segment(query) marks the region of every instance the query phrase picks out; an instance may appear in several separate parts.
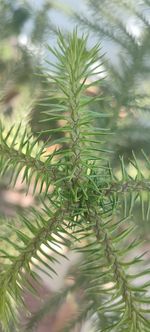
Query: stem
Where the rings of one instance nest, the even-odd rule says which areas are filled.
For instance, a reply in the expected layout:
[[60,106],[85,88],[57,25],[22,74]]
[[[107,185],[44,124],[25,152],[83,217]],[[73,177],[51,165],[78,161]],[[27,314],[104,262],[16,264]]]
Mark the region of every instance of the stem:
[[124,313],[127,312],[128,314],[128,319],[131,323],[131,324],[135,321],[137,322],[139,317],[138,310],[138,309],[135,303],[134,296],[133,292],[130,290],[131,288],[126,275],[120,263],[117,254],[115,246],[114,248],[113,240],[106,228],[104,228],[104,224],[102,224],[102,222],[99,217],[97,211],[93,212],[89,211],[88,216],[88,220],[95,220],[95,224],[94,231],[98,244],[99,242],[104,249],[104,251],[105,257],[107,261],[107,265],[112,267],[111,268],[114,276],[113,281],[117,282],[116,283],[117,289],[119,289],[123,300],[125,304],[125,309]]
[[[23,168],[23,167],[27,167],[29,170],[30,168],[33,174],[34,172],[38,173],[40,178],[45,177],[46,186],[49,186],[51,181],[55,181],[58,177],[58,170],[54,167],[49,164],[47,164],[38,159],[35,158],[30,155],[26,155],[26,154],[11,147],[9,147],[6,143],[4,144],[0,144],[0,154],[2,157],[2,163],[3,161],[3,156],[6,160],[7,164],[9,159],[9,166],[11,163],[13,167],[14,163],[16,167],[18,164],[22,165],[22,170]],[[3,169],[5,167],[5,163],[4,165]]]

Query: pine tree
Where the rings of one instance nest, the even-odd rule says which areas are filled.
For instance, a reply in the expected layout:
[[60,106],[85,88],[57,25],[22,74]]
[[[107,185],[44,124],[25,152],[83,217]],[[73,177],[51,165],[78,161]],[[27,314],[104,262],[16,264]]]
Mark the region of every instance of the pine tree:
[[[140,169],[135,154],[133,165],[136,171],[136,176],[131,177],[128,173],[122,157],[120,161],[121,179],[117,178],[109,162],[109,150],[104,148],[104,137],[111,140],[112,134],[108,128],[101,128],[96,126],[97,120],[102,121],[107,115],[102,108],[99,112],[91,110],[90,105],[95,102],[95,98],[85,95],[85,91],[93,85],[101,85],[101,80],[90,82],[94,70],[99,62],[101,71],[102,54],[99,45],[87,49],[87,36],[78,37],[76,30],[66,40],[59,31],[58,36],[58,47],[54,48],[48,47],[50,52],[56,57],[56,63],[49,63],[50,69],[45,77],[50,81],[51,87],[48,98],[48,103],[53,100],[57,90],[57,101],[52,109],[46,111],[47,118],[63,121],[59,128],[48,129],[50,140],[43,145],[38,146],[38,139],[34,139],[27,129],[23,133],[20,124],[18,128],[12,127],[7,133],[2,123],[0,141],[0,168],[3,175],[9,170],[11,174],[10,182],[14,185],[20,173],[28,191],[34,176],[34,186],[33,191],[38,190],[41,202],[39,209],[35,209],[19,216],[23,226],[23,230],[12,225],[11,229],[17,240],[14,240],[6,234],[0,236],[2,242],[1,249],[0,300],[0,317],[4,331],[11,331],[10,322],[17,324],[19,307],[24,305],[23,294],[25,289],[34,291],[29,276],[38,281],[38,273],[35,268],[43,270],[55,279],[54,261],[60,257],[59,244],[81,253],[81,257],[77,268],[73,272],[75,283],[67,287],[51,301],[48,305],[56,308],[62,299],[69,293],[81,288],[83,293],[78,314],[67,325],[65,331],[71,331],[74,326],[88,317],[93,317],[96,331],[122,331],[145,332],[150,330],[149,311],[149,297],[147,291],[150,282],[138,282],[138,278],[149,275],[149,270],[147,262],[143,263],[141,253],[137,256],[136,249],[141,243],[140,237],[136,238],[135,227],[132,223],[131,218],[132,208],[134,204],[135,196],[140,198],[143,207],[143,192],[149,192],[149,171],[145,176]],[[129,196],[129,214],[121,218],[122,198],[125,194]],[[49,156],[46,147],[57,143],[61,146]],[[150,162],[144,152],[145,166],[149,170]],[[53,135],[57,132],[64,133],[63,137],[53,139]],[[44,249],[43,245],[57,255],[48,255]],[[31,330],[34,324],[34,316],[26,329]],[[47,104],[45,97],[40,103]],[[150,210],[148,205],[146,213]],[[97,100],[103,97],[97,96]]]

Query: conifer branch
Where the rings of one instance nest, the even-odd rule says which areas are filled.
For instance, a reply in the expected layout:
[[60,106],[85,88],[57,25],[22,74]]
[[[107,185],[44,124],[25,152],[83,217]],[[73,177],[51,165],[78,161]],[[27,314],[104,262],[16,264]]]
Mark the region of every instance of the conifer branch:
[[[120,325],[124,326],[127,325],[129,330],[132,328],[136,331],[138,325],[138,321],[142,319],[142,317],[144,321],[144,317],[139,314],[140,310],[138,306],[135,297],[135,293],[137,297],[137,289],[132,286],[131,285],[128,280],[127,273],[126,275],[123,268],[123,264],[120,262],[118,254],[116,248],[114,247],[113,240],[104,224],[102,226],[99,218],[98,217],[96,212],[92,219],[96,220],[95,224],[96,238],[101,245],[104,249],[104,253],[105,253],[108,266],[110,266],[113,274],[113,279],[116,284],[115,287],[119,290],[118,297],[120,294],[124,303],[124,313],[116,325],[116,327]],[[107,306],[104,305],[104,310],[107,310]],[[141,289],[142,292],[142,286]],[[116,293],[117,296],[117,290]],[[113,311],[113,306],[112,309]]]
[[[23,301],[22,290],[31,288],[26,276],[35,277],[31,264],[40,270],[44,265],[44,272],[50,274],[56,272],[52,265],[55,260],[53,256],[43,251],[42,244],[58,254],[64,256],[52,247],[52,243],[66,245],[68,249],[72,249],[81,252],[82,256],[74,289],[81,285],[87,295],[88,303],[76,317],[81,320],[88,315],[96,315],[98,331],[123,332],[148,332],[150,325],[147,315],[150,311],[150,301],[145,294],[149,286],[149,282],[136,286],[135,282],[139,276],[149,275],[149,270],[145,269],[142,273],[135,273],[132,267],[141,261],[141,255],[128,261],[125,256],[139,245],[139,241],[130,241],[134,228],[126,223],[127,219],[118,220],[119,209],[118,198],[119,194],[142,189],[149,191],[149,181],[144,178],[134,154],[132,164],[136,171],[136,178],[131,178],[127,171],[122,157],[121,166],[122,179],[118,180],[114,174],[111,167],[107,167],[107,162],[103,155],[107,155],[110,151],[100,147],[101,142],[94,137],[101,137],[109,132],[103,128],[95,127],[94,123],[98,115],[89,109],[92,99],[85,96],[86,80],[94,75],[92,67],[97,68],[97,63],[101,64],[99,44],[90,49],[87,48],[87,36],[78,37],[77,30],[65,40],[62,35],[58,32],[58,48],[47,47],[56,58],[56,63],[51,65],[52,70],[48,73],[47,78],[58,90],[58,98],[56,108],[46,111],[47,119],[63,120],[63,125],[58,128],[50,128],[46,131],[51,134],[63,133],[66,146],[53,154],[59,159],[53,164],[53,155],[43,161],[43,145],[40,150],[36,151],[36,141],[30,142],[25,131],[21,138],[21,142],[18,142],[20,126],[12,136],[12,129],[6,136],[1,133],[0,144],[1,164],[4,168],[3,174],[11,165],[12,169],[18,166],[15,177],[16,180],[21,170],[25,168],[23,178],[29,187],[33,171],[36,171],[35,189],[39,178],[46,183],[46,194],[47,202],[43,201],[43,211],[34,211],[34,221],[30,218],[22,217],[25,228],[24,233],[18,229],[14,230],[19,240],[16,244],[4,235],[0,238],[15,250],[16,255],[1,249],[2,258],[5,260],[0,278],[0,314],[4,330],[10,332],[9,323],[11,319],[16,320],[17,315],[13,312],[14,300],[16,309]],[[48,193],[48,188],[51,182],[55,187],[55,194],[52,198]],[[104,329],[101,320],[101,311],[107,319]],[[68,326],[73,327],[76,322],[76,318]],[[131,196],[130,202],[131,206],[135,203]],[[145,160],[148,166],[149,162],[145,154]],[[133,273],[128,273],[129,266]],[[63,141],[58,139],[58,144]],[[133,284],[131,280],[133,274]],[[144,307],[145,302],[148,307]]]
[[[19,303],[22,302],[22,294],[23,288],[27,288],[31,286],[27,278],[31,275],[34,279],[35,275],[32,270],[32,266],[36,266],[39,270],[42,269],[39,264],[41,262],[44,267],[48,268],[49,272],[54,274],[55,272],[52,266],[48,264],[41,258],[39,253],[42,253],[43,257],[47,254],[41,249],[41,243],[50,248],[48,241],[54,241],[54,233],[57,233],[59,226],[63,221],[65,211],[61,208],[52,214],[50,219],[47,220],[42,216],[34,212],[36,220],[36,225],[33,225],[33,222],[29,220],[25,217],[22,219],[25,225],[28,229],[32,235],[32,237],[16,229],[16,233],[18,238],[18,244],[16,244],[6,238],[1,236],[1,240],[6,241],[19,253],[16,256],[6,253],[2,250],[3,258],[9,260],[9,264],[5,264],[2,272],[0,278],[0,317],[6,328],[8,328],[9,324],[10,316],[13,312],[13,301],[15,296]],[[54,258],[49,256],[49,260],[52,265]],[[13,320],[17,319],[16,312],[13,316]],[[35,259],[39,263],[35,263],[33,259]]]
[[119,193],[134,192],[145,191],[149,191],[150,189],[150,181],[149,181],[145,179],[141,180],[131,179],[132,180],[124,181],[112,182],[104,192],[106,196],[112,193]]
[[[26,132],[21,136],[21,140],[20,144],[16,148],[16,141],[19,136],[19,131],[22,129],[20,124],[16,131],[11,138],[9,142],[10,133],[11,135],[11,129],[6,138],[1,127],[0,146],[0,160],[1,174],[3,175],[9,170],[11,170],[11,174],[10,181],[14,184],[14,187],[20,173],[20,172],[24,172],[21,176],[22,182],[24,181],[27,186],[27,191],[31,183],[33,176],[34,178],[34,193],[36,189],[39,181],[40,183],[40,193],[42,190],[44,184],[47,192],[51,184],[53,184],[59,177],[59,171],[57,167],[49,164],[55,153],[49,156],[50,157],[45,157],[46,161],[40,159],[43,158],[43,154],[45,147],[44,145],[37,149],[37,140],[32,140],[32,143],[30,143],[30,137],[28,137]],[[34,154],[32,155],[33,150]]]
[[[126,331],[132,330],[135,332],[140,332],[141,327],[145,332],[149,326],[150,328],[150,322],[144,315],[144,305],[142,305],[142,300],[144,303],[144,293],[149,286],[149,282],[142,285],[136,286],[131,281],[128,271],[128,267],[129,267],[136,263],[140,263],[140,257],[133,258],[133,260],[128,262],[124,258],[124,253],[128,252],[129,253],[138,245],[138,241],[134,241],[124,248],[125,242],[122,242],[122,247],[120,248],[118,244],[122,241],[128,238],[129,234],[136,228],[132,226],[128,230],[124,228],[122,232],[118,230],[123,221],[116,222],[114,225],[112,220],[107,218],[107,209],[100,217],[100,212],[96,211],[93,206],[90,206],[90,202],[88,202],[88,212],[85,216],[87,221],[90,222],[92,229],[91,228],[84,230],[84,228],[82,238],[86,237],[88,232],[91,239],[87,245],[79,247],[78,251],[87,254],[85,261],[81,262],[80,268],[84,278],[88,278],[86,291],[89,297],[91,296],[91,302],[93,299],[93,291],[95,298],[95,303],[100,303],[96,299],[100,296],[101,292],[105,294],[105,299],[99,307],[97,307],[97,313],[108,313],[113,315],[117,314],[116,323],[108,324],[106,330],[121,332],[122,328]],[[134,277],[134,282],[138,276],[135,274]],[[95,234],[96,240],[94,242],[94,237],[93,230]],[[99,331],[106,331],[102,329],[101,329]],[[149,274],[149,269],[147,271]]]

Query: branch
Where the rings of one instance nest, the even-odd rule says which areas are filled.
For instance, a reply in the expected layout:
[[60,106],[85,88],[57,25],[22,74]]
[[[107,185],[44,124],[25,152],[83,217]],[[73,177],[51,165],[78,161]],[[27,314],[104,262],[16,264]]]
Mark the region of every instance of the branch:
[[116,193],[136,192],[139,191],[149,191],[150,189],[150,181],[144,180],[138,180],[130,179],[132,180],[116,182],[110,184],[106,190],[104,188],[104,195],[108,196],[109,194]]
[[[32,238],[27,235],[16,229],[16,233],[19,240],[14,243],[9,238],[1,236],[1,240],[5,241],[15,249],[19,253],[18,256],[7,253],[3,250],[0,250],[3,258],[4,258],[11,263],[7,263],[3,266],[3,270],[0,277],[0,318],[5,328],[9,323],[11,316],[15,322],[16,317],[16,313],[14,307],[13,299],[18,299],[17,306],[22,302],[22,288],[26,287],[30,289],[31,287],[28,277],[30,275],[35,278],[31,266],[35,266],[46,273],[46,271],[41,268],[41,264],[50,272],[55,273],[54,269],[50,266],[56,258],[47,255],[41,248],[41,244],[43,244],[52,250],[51,245],[46,241],[54,242],[55,238],[51,235],[56,233],[58,237],[57,231],[59,222],[63,220],[65,212],[63,209],[58,209],[47,221],[41,216],[35,212],[35,217],[37,221],[36,226],[33,223],[33,222],[24,217],[23,221],[25,225],[32,234]],[[44,258],[49,259],[50,264],[46,263]],[[32,260],[32,257],[36,259],[37,263]],[[42,254],[42,259],[40,254]],[[56,252],[56,248],[54,251]]]
[[[30,148],[29,147],[27,137],[23,139],[18,148],[14,148],[16,142],[9,144],[7,142],[8,138],[1,135],[0,144],[0,165],[1,173],[4,175],[8,169],[13,168],[12,170],[10,182],[13,180],[13,184],[14,186],[21,171],[23,171],[22,179],[27,185],[27,191],[31,183],[32,177],[35,176],[34,181],[34,186],[33,193],[36,190],[38,182],[40,181],[40,192],[42,192],[43,186],[44,184],[46,188],[45,191],[47,193],[49,186],[55,182],[59,177],[59,171],[57,167],[51,165],[51,160],[53,156],[48,157],[45,162],[41,161],[40,158],[43,154],[44,146],[39,151],[35,151],[35,157],[32,156],[31,153],[34,147],[35,147],[36,141],[31,143]],[[26,149],[26,151],[21,151]],[[8,135],[9,137],[9,132]]]
[[[95,225],[93,228],[97,241],[96,245],[92,240],[92,243],[87,246],[87,264],[83,263],[83,268],[90,277],[90,271],[92,272],[91,277],[92,278],[89,282],[89,292],[93,293],[93,289],[98,296],[100,296],[101,292],[108,296],[108,300],[105,301],[102,306],[98,308],[98,312],[117,314],[117,323],[113,321],[112,325],[108,327],[108,331],[112,331],[114,327],[118,327],[117,332],[121,331],[122,328],[126,328],[126,331],[132,330],[137,332],[139,326],[145,331],[144,327],[150,326],[150,324],[144,316],[144,305],[142,308],[142,303],[144,303],[144,293],[149,284],[150,283],[141,284],[137,286],[130,281],[130,275],[128,274],[127,267],[139,262],[140,262],[142,256],[131,259],[133,261],[128,262],[123,259],[125,254],[134,248],[139,242],[134,241],[124,248],[123,244],[121,250],[118,243],[123,243],[122,240],[127,238],[129,234],[133,231],[133,226],[127,229],[119,230],[121,222],[117,221],[115,225],[106,219],[105,221],[92,207],[86,219]],[[141,274],[143,275],[149,273],[149,269]],[[134,274],[134,282],[139,275]],[[140,298],[142,293],[142,299]],[[99,256],[99,262],[98,259],[98,254]]]

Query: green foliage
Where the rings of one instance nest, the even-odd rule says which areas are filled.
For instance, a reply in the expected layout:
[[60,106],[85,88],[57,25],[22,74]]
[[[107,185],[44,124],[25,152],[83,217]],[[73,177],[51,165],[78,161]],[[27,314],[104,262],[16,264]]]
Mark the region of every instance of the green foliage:
[[[57,62],[49,63],[50,67],[46,77],[52,86],[47,98],[39,102],[51,106],[44,111],[47,117],[43,121],[55,120],[61,123],[59,127],[42,131],[49,134],[49,140],[38,149],[36,142],[27,131],[21,133],[20,126],[13,132],[13,128],[5,135],[5,129],[1,129],[0,148],[1,166],[3,174],[11,167],[14,177],[11,182],[15,184],[17,178],[23,170],[22,179],[27,183],[27,192],[32,180],[32,175],[35,174],[35,182],[34,187],[41,195],[41,209],[29,211],[28,216],[24,213],[20,218],[25,231],[12,227],[18,239],[15,243],[6,236],[1,236],[1,240],[9,245],[10,249],[6,251],[1,249],[3,264],[0,279],[0,317],[4,331],[11,331],[10,326],[11,320],[15,323],[18,319],[18,310],[23,304],[23,293],[26,288],[34,292],[29,276],[38,280],[38,271],[42,270],[55,280],[54,262],[63,254],[59,251],[60,244],[82,254],[76,270],[71,272],[74,276],[75,284],[61,293],[63,299],[69,293],[82,288],[83,293],[80,309],[75,318],[66,326],[65,331],[69,331],[77,324],[87,317],[94,318],[95,330],[117,332],[121,331],[146,332],[150,330],[149,311],[150,300],[148,295],[149,283],[143,279],[138,283],[139,278],[149,276],[149,268],[143,264],[142,255],[135,252],[141,241],[134,236],[135,228],[131,221],[131,211],[134,204],[135,192],[140,198],[143,191],[149,191],[149,174],[146,178],[140,171],[135,155],[134,159],[135,177],[131,177],[122,158],[120,170],[122,175],[121,179],[117,178],[109,164],[109,156],[113,152],[106,149],[104,143],[104,138],[112,137],[109,129],[96,127],[97,121],[103,121],[106,115],[103,111],[91,111],[90,105],[96,99],[85,95],[85,90],[91,86],[90,79],[93,75],[94,69],[99,65],[101,71],[102,54],[99,45],[87,49],[87,36],[78,37],[77,30],[65,40],[59,31],[58,36],[58,48],[47,47],[55,57]],[[121,217],[122,211],[121,203],[123,197],[127,192],[129,209],[125,209],[125,216]],[[61,147],[49,156],[47,151],[43,153],[47,146],[50,147],[57,143]],[[60,304],[61,299],[57,295],[53,303],[54,307]],[[28,326],[28,330],[34,326],[37,316],[32,319]],[[51,254],[47,254],[42,245],[51,250]],[[57,94],[57,101],[53,106],[51,102]],[[101,86],[101,80],[92,82]],[[149,169],[148,157],[144,155],[147,164]],[[55,138],[55,133],[59,133],[59,138]],[[36,186],[39,180],[41,189]],[[144,207],[143,200],[141,200],[143,211]],[[102,100],[99,95],[96,100]],[[11,247],[16,253],[12,254]],[[42,308],[39,315],[43,315]],[[43,310],[46,312],[48,305]],[[57,257],[52,254],[56,252]],[[48,189],[52,185],[52,190]]]
[[38,10],[38,6],[34,6],[34,3],[27,0],[22,1],[18,0],[0,0],[0,19],[1,23],[0,30],[0,112],[7,118],[16,121],[16,117],[22,113],[22,116],[25,116],[27,104],[33,103],[42,87],[42,83],[38,76],[34,75],[35,71],[41,60],[41,54],[44,48],[44,41],[50,33],[51,30],[49,17],[49,13],[52,7],[48,0],[43,2]]
[[101,41],[105,48],[107,43],[108,52],[105,57],[104,67],[106,71],[106,78],[101,86],[101,90],[104,97],[103,104],[99,103],[99,107],[103,107],[107,112],[110,111],[113,115],[111,119],[106,122],[107,126],[116,132],[112,142],[115,155],[113,161],[117,165],[118,155],[126,155],[126,157],[132,158],[132,149],[139,157],[140,148],[142,148],[149,154],[150,150],[148,145],[149,139],[149,102],[150,68],[148,59],[150,50],[150,26],[149,15],[150,5],[149,1],[128,0],[126,1],[110,0],[100,1],[91,0],[86,2],[88,7],[88,11],[84,13],[75,14],[75,19],[81,27],[90,33],[95,38]]

